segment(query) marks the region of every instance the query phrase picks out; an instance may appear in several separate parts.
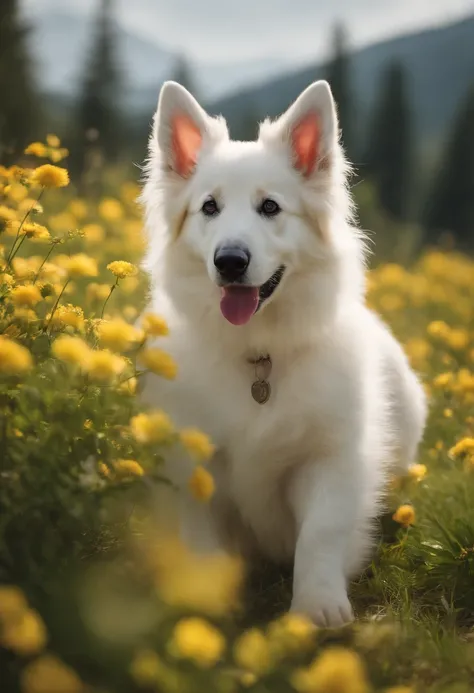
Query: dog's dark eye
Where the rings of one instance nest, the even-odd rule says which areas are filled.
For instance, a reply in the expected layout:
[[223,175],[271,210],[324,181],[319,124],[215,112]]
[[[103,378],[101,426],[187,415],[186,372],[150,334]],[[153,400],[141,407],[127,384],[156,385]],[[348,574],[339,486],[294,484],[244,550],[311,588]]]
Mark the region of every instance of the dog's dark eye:
[[272,217],[278,215],[281,209],[277,202],[269,198],[265,198],[262,202],[258,210],[261,215],[268,217]]
[[219,209],[216,201],[213,197],[209,197],[203,204],[201,210],[204,215],[210,217],[214,216],[218,214],[220,210]]

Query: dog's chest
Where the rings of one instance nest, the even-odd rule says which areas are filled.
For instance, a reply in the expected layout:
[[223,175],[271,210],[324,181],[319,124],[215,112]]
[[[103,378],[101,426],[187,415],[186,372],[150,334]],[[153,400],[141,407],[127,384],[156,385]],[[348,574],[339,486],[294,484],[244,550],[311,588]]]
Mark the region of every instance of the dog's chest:
[[237,368],[218,369],[217,377],[206,381],[199,376],[194,393],[202,392],[193,405],[203,418],[199,425],[213,437],[218,447],[224,451],[227,462],[227,473],[222,477],[223,491],[237,507],[243,520],[251,529],[263,551],[270,557],[277,560],[291,559],[295,543],[295,531],[293,513],[288,501],[288,487],[298,466],[320,452],[326,436],[318,424],[317,408],[308,400],[312,386],[299,370],[286,371],[274,363],[266,381],[271,389],[269,399],[261,404],[252,396],[252,387],[264,374],[249,363]]
[[294,550],[295,534],[293,514],[288,503],[288,486],[297,467],[323,452],[329,443],[329,430],[324,414],[324,405],[315,398],[322,376],[311,360],[296,365],[272,357],[272,367],[265,379],[271,389],[269,399],[264,403],[259,403],[252,395],[252,386],[263,374],[244,358],[237,361],[223,354],[217,357],[211,352],[195,353],[193,359],[176,354],[180,376],[173,383],[154,382],[158,389],[155,393],[153,384],[148,386],[148,397],[167,410],[178,426],[196,426],[208,433],[227,461],[226,474],[217,474],[219,490],[236,505],[243,520],[250,527],[260,546],[270,557],[278,560],[290,558]]

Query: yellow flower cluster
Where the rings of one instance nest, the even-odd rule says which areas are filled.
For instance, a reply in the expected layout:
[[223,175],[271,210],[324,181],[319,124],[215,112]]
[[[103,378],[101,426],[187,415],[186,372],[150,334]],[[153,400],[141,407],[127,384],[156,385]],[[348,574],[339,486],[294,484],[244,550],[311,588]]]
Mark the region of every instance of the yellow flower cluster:
[[191,660],[199,666],[204,668],[213,667],[222,655],[225,649],[225,640],[222,634],[212,625],[200,618],[189,618],[179,621],[175,627],[170,645],[170,651],[178,657]]
[[400,505],[393,515],[393,520],[398,523],[405,527],[412,525],[415,521],[415,512],[414,507],[408,504]]
[[0,374],[13,375],[19,375],[23,374],[31,369],[33,365],[33,360],[29,351],[23,346],[6,337],[0,335]]
[[18,654],[25,656],[37,654],[45,647],[47,640],[47,633],[43,622],[38,613],[29,607],[23,593],[17,588],[13,586],[1,586],[0,591],[0,644]]
[[35,169],[31,178],[31,182],[35,185],[47,188],[64,187],[69,184],[69,175],[67,170],[63,168],[48,164],[45,164]]
[[155,444],[170,442],[175,431],[172,421],[166,413],[160,410],[151,412],[139,414],[133,417],[130,422],[130,427],[132,435],[139,443],[146,444],[154,443]]
[[125,261],[113,261],[107,265],[107,269],[111,271],[113,275],[120,279],[124,279],[127,277],[134,276],[138,271],[136,266],[129,262]]
[[60,335],[55,341],[52,347],[52,353],[58,359],[72,366],[78,367],[85,373],[94,380],[100,383],[109,383],[122,373],[126,367],[127,363],[123,358],[106,350],[92,350],[85,341],[78,337]]
[[370,689],[363,663],[360,657],[353,651],[340,647],[334,646],[326,650],[308,667],[295,672],[292,677],[293,686],[300,693],[315,693],[321,691],[339,693],[368,693]]
[[107,321],[101,320],[96,328],[99,344],[106,348],[121,352],[126,351],[136,344],[144,340],[144,335],[143,331],[136,328],[120,318]]

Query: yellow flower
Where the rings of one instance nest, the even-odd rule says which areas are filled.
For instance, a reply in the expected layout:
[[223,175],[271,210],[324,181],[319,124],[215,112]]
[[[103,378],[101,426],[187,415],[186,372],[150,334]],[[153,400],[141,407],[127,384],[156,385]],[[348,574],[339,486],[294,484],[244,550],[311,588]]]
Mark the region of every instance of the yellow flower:
[[77,198],[70,201],[68,208],[69,210],[77,219],[83,219],[87,216],[88,212],[87,204],[82,200]]
[[13,289],[11,293],[11,297],[14,304],[18,306],[35,306],[42,298],[41,293],[38,287],[34,285],[20,285]]
[[468,346],[469,342],[469,335],[466,329],[452,329],[447,336],[446,339],[447,344],[454,350],[464,350]]
[[49,164],[45,164],[35,169],[31,177],[31,183],[47,188],[64,187],[69,184],[69,175],[66,169]]
[[[24,307],[17,307],[14,312],[14,316],[15,320],[22,321],[26,323],[37,320],[37,317],[33,309]],[[14,333],[9,333],[10,336],[18,336],[22,332],[16,332]]]
[[150,336],[164,336],[168,335],[169,331],[168,326],[166,322],[163,318],[152,313],[147,313],[143,315],[142,322],[142,326],[146,334]]
[[124,261],[113,261],[107,265],[107,269],[111,271],[117,278],[122,279],[130,276],[134,276],[138,271],[137,267],[131,263]]
[[46,138],[46,141],[49,147],[57,148],[61,146],[61,142],[58,136],[54,134],[48,134]]
[[10,375],[22,374],[31,369],[33,365],[33,361],[30,352],[23,346],[7,338],[0,336],[0,373]]
[[178,622],[174,629],[171,644],[171,649],[178,657],[192,660],[194,663],[203,668],[210,668],[217,662],[222,655],[225,648],[225,640],[222,634],[214,627],[202,619],[198,618],[187,618]]
[[53,655],[43,655],[43,656],[29,663],[23,671],[21,675],[22,693],[81,693],[85,688],[75,672]]
[[[129,321],[131,321],[135,319],[137,315],[138,312],[136,307],[131,305],[127,305],[122,309],[122,313],[125,319]],[[143,338],[145,338],[145,334],[143,332]]]
[[465,437],[456,443],[449,451],[449,456],[454,458],[462,456],[466,454],[474,453],[474,437]]
[[108,298],[111,289],[110,285],[106,284],[100,284],[96,282],[93,282],[87,285],[86,293],[88,301],[93,301],[95,300],[100,301],[104,301]]
[[91,223],[84,226],[82,230],[84,234],[86,243],[91,244],[97,244],[103,241],[105,237],[105,233],[103,227],[95,223]]
[[16,219],[16,211],[4,205],[0,205],[0,223],[14,222]]
[[61,149],[50,150],[49,154],[49,158],[55,163],[57,163],[69,155],[69,150],[66,148],[59,148]]
[[116,378],[125,369],[126,363],[123,358],[106,350],[99,350],[97,351],[91,351],[89,358],[85,367],[88,374],[95,380],[101,383],[107,383]]
[[234,646],[233,653],[235,663],[240,667],[258,675],[265,673],[270,668],[271,662],[271,654],[269,644],[264,634],[256,628],[252,628],[239,637]]
[[40,264],[35,257],[27,258],[15,257],[12,262],[13,269],[15,274],[18,279],[33,279],[35,275],[39,268]]
[[62,335],[56,339],[52,346],[52,352],[55,357],[64,362],[75,366],[79,366],[84,369],[88,369],[92,351],[85,341],[80,338],[66,335]]
[[137,378],[133,377],[132,378],[128,378],[121,383],[119,385],[117,389],[122,393],[129,395],[134,395],[136,392],[138,381],[137,383]]
[[147,348],[142,351],[139,356],[140,362],[148,369],[154,373],[162,376],[168,379],[175,379],[177,372],[177,366],[171,355],[158,348]]
[[431,322],[428,326],[427,331],[430,336],[435,337],[439,337],[443,339],[448,335],[450,331],[450,327],[443,321],[438,320]]
[[[195,610],[214,616],[221,616],[238,606],[240,588],[243,582],[243,563],[239,558],[225,554],[201,554],[193,553],[179,541],[173,538],[156,542],[155,547],[152,542],[147,543],[147,553],[157,580],[157,589],[160,596],[170,606]],[[149,550],[150,545],[155,550]]]
[[70,277],[80,277],[97,276],[98,272],[97,264],[96,260],[83,253],[79,253],[68,258],[65,264],[65,268]]
[[75,230],[77,226],[77,222],[75,217],[69,211],[65,211],[54,215],[50,215],[48,222],[49,226],[55,233],[62,234],[70,233]]
[[29,238],[35,241],[41,241],[41,242],[50,240],[51,236],[47,228],[40,224],[32,222],[28,222],[23,225],[22,232]]
[[143,413],[137,415],[132,418],[130,422],[130,427],[132,435],[138,442],[143,444],[154,443],[162,443],[170,441],[174,433],[174,427],[172,421],[166,413],[160,410],[156,410],[147,414]]
[[189,486],[192,495],[198,500],[207,502],[212,496],[215,490],[215,484],[212,475],[205,469],[201,466],[197,466],[190,477]]
[[409,467],[408,472],[408,476],[413,479],[417,481],[421,481],[425,476],[427,472],[427,467],[423,464],[414,464]]
[[327,648],[309,667],[295,671],[292,677],[292,684],[299,693],[345,693],[368,693],[369,687],[363,662],[356,653],[342,647],[335,646]]
[[45,647],[47,638],[45,626],[39,615],[35,611],[28,609],[15,618],[11,618],[7,620],[1,632],[1,636],[0,641],[3,646],[21,655],[32,655],[38,653]]
[[113,466],[115,471],[117,475],[120,479],[129,479],[139,477],[144,475],[144,471],[140,464],[136,461],[131,459],[120,459],[115,462]]
[[180,439],[182,443],[191,455],[199,462],[205,462],[211,458],[215,451],[215,447],[211,442],[208,436],[197,429],[193,428],[189,428],[181,431],[180,435]]
[[452,418],[453,416],[453,410],[449,408],[445,408],[443,411],[443,414],[445,418]]
[[399,506],[395,513],[393,514],[392,519],[396,522],[400,524],[405,527],[412,525],[415,521],[415,511],[412,505],[406,504]]
[[443,388],[447,387],[452,383],[453,379],[453,373],[448,372],[437,375],[432,384],[436,387]]
[[6,273],[3,273],[5,274],[0,274],[0,286],[5,286],[9,288],[13,286],[15,282],[14,283],[14,279],[10,274]]
[[113,198],[104,198],[99,205],[98,211],[100,216],[107,221],[116,221],[120,220],[123,216],[123,208],[120,202]]
[[28,189],[23,185],[19,183],[13,183],[5,189],[4,192],[10,199],[16,203],[20,202],[26,198],[28,194]]
[[71,327],[77,330],[82,330],[84,326],[84,315],[83,311],[79,306],[75,306],[71,304],[59,305],[51,319],[51,325],[55,327]]
[[278,656],[301,651],[301,648],[306,648],[312,645],[317,629],[310,619],[300,614],[288,613],[269,624],[268,633],[268,640],[271,646],[272,650]]
[[36,156],[34,157],[42,158],[46,157],[47,153],[47,149],[43,143],[39,142],[33,142],[23,151],[27,155]]
[[104,347],[112,349],[116,351],[125,351],[131,348],[135,344],[143,339],[144,335],[142,331],[135,328],[123,320],[119,318],[109,321],[101,320],[96,329],[100,345]]
[[0,586],[0,623],[4,623],[13,619],[16,619],[28,610],[28,604],[22,591],[18,588],[14,586]]
[[150,650],[142,650],[141,652],[137,653],[132,661],[130,668],[130,672],[133,678],[140,686],[149,687],[156,683],[159,678],[161,670],[160,661],[156,653]]

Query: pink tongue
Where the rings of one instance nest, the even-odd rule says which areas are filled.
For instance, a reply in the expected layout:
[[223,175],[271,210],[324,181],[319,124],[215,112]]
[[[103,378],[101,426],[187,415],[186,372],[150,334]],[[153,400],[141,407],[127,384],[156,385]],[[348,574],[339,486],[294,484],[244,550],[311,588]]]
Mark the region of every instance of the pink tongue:
[[248,322],[257,309],[259,300],[259,291],[258,287],[239,286],[230,286],[222,288],[222,296],[220,304],[221,311],[223,315],[228,321],[234,325],[242,325]]

